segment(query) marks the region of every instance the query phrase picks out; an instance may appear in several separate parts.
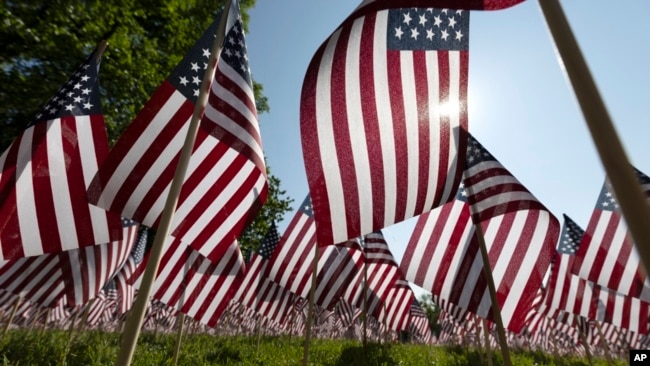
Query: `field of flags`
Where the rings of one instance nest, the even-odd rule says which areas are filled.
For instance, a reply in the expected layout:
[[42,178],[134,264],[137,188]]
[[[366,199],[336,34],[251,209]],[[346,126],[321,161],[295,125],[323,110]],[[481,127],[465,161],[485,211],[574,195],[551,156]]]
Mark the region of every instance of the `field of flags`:
[[[505,359],[508,348],[538,350],[553,354],[625,359],[629,349],[649,349],[650,281],[609,179],[605,180],[589,223],[583,228],[566,215],[557,218],[471,134],[466,109],[470,10],[497,10],[522,1],[457,1],[458,9],[418,8],[429,3],[417,0],[402,1],[399,9],[386,0],[365,0],[318,49],[306,73],[300,108],[303,152],[310,191],[281,234],[274,223],[256,251],[243,251],[236,240],[264,205],[269,190],[241,16],[237,0],[233,0],[162,83],[113,147],[108,146],[98,84],[103,43],[95,50],[0,157],[0,309],[4,328],[98,329],[125,333],[125,323],[154,332],[187,332],[220,335],[257,335],[298,336],[309,338],[356,339],[363,342],[395,342],[501,348]],[[397,262],[381,229],[413,217],[418,219],[401,261]],[[409,284],[424,288],[439,311],[437,334]],[[415,20],[436,22],[442,31],[438,36],[424,28],[400,28]],[[650,178],[633,167],[641,191],[650,197]],[[145,311],[136,311],[139,296]]]

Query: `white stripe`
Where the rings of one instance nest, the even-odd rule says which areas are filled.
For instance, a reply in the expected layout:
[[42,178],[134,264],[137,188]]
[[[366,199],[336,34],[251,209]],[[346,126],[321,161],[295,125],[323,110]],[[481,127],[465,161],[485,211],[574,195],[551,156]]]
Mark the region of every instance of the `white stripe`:
[[[440,141],[439,144],[448,144],[449,150],[446,173],[452,174],[457,170],[460,138],[460,128],[457,128],[461,125],[460,114],[466,115],[468,106],[466,100],[461,99],[460,89],[461,87],[461,51],[448,51],[449,61],[449,89],[448,102],[450,106],[448,109],[452,112],[449,116],[449,135],[446,141]],[[457,188],[454,184],[453,174],[445,182],[442,198],[453,197]],[[430,160],[438,160],[434,154]]]
[[388,12],[381,11],[376,14],[375,25],[373,32],[374,36],[373,43],[373,75],[375,98],[375,103],[377,110],[377,126],[379,130],[379,143],[381,147],[383,167],[383,177],[385,209],[384,222],[387,226],[391,223],[395,223],[396,202],[393,198],[398,197],[396,167],[397,163],[395,153],[395,146],[392,117],[392,107],[390,103],[384,102],[390,100],[388,74],[386,63],[387,51],[386,32],[388,21]]
[[[98,159],[94,142],[93,135],[94,126],[89,116],[81,116],[75,118],[80,155],[80,161],[82,165],[82,172],[84,176],[84,187],[87,189],[98,170]],[[94,239],[94,244],[106,243],[110,241],[110,236],[108,230],[106,211],[103,209],[93,205],[88,205],[90,217],[92,224]],[[102,124],[100,128],[105,128]]]
[[17,175],[15,184],[17,211],[19,222],[20,233],[23,244],[23,248],[25,256],[41,255],[43,252],[42,242],[39,230],[35,230],[33,225],[38,223],[34,193],[33,177],[31,157],[33,134],[33,128],[28,128],[23,134],[20,143],[16,160]]
[[[608,222],[612,219],[612,212],[608,211],[600,211],[600,215],[596,224],[592,237],[583,259],[578,275],[585,279],[589,279],[589,273],[595,260],[600,248],[599,242],[600,244],[602,242]],[[624,225],[623,220],[618,225]],[[602,271],[602,268],[598,269]]]
[[[368,152],[368,137],[365,133],[364,119],[362,109],[360,77],[359,69],[361,65],[360,46],[364,18],[354,20],[350,33],[346,55],[345,74],[345,102],[348,125],[348,131],[352,148],[352,155],[358,193],[358,216],[354,218],[359,220],[360,235],[373,231],[373,220],[372,183]],[[346,236],[343,240],[347,239],[349,235]]]
[[400,68],[403,97],[404,119],[406,134],[407,162],[400,162],[407,165],[407,178],[408,184],[405,192],[401,192],[401,195],[406,195],[406,200],[404,217],[411,217],[414,215],[416,204],[419,184],[419,160],[420,156],[419,147],[419,129],[417,95],[415,88],[415,73],[413,67],[413,51],[400,52]]
[[[456,283],[459,275],[458,271],[462,260],[468,255],[467,252],[470,247],[470,244],[475,234],[475,230],[473,225],[470,220],[464,228],[460,240],[452,258],[449,269],[442,287],[441,288],[441,298],[443,293],[445,294],[444,298],[451,300],[451,293],[454,288],[458,286]],[[464,288],[465,288],[464,292],[468,291],[467,284]],[[439,243],[445,243],[443,241]]]
[[[621,292],[628,293],[631,284],[635,278],[638,265],[638,256],[634,256],[635,252],[635,248],[629,248],[632,244],[631,240],[626,242],[628,231],[623,218],[617,227],[612,238],[608,252],[611,255],[605,255],[600,273],[596,282],[607,287],[608,287],[610,277],[617,267],[624,267],[621,276],[613,287],[613,289]],[[628,249],[632,249],[629,257],[625,258],[621,252],[624,248]]]
[[[135,164],[139,161],[147,150],[151,148],[151,142],[156,140],[157,137],[169,121],[170,117],[175,114],[186,99],[181,93],[175,91],[173,93],[150,122],[140,136],[130,147],[113,174],[105,185],[98,199],[97,205],[104,208],[108,209],[111,205],[123,183],[123,180],[129,177]],[[185,136],[182,132],[187,130],[189,118],[172,141],[165,148],[158,159],[168,164],[171,159],[169,150],[173,150],[172,156],[178,152]],[[132,215],[134,209],[127,205],[130,209],[130,213],[125,209],[122,213],[123,216]],[[151,186],[152,182],[145,182],[145,193]],[[137,197],[141,197],[142,191],[137,191],[132,194]],[[156,170],[155,164],[150,167],[144,167],[150,170]],[[130,204],[137,204],[141,198],[135,199],[136,202]],[[145,172],[138,172],[141,174],[152,175]],[[144,223],[148,226],[152,223]]]
[[430,142],[429,163],[429,168],[428,180],[429,184],[425,200],[424,208],[427,209],[432,207],[435,196],[436,187],[439,167],[441,162],[439,158],[440,154],[440,147],[444,136],[440,136],[439,128],[437,128],[440,124],[440,80],[439,75],[438,52],[426,52],[425,56],[427,71],[427,76],[428,112],[430,124],[428,137]]
[[[339,172],[340,168],[338,163],[337,152],[337,145],[334,136],[334,127],[332,118],[331,91],[331,81],[333,57],[335,48],[341,31],[336,31],[330,38],[322,58],[317,78],[316,99],[315,103],[316,107],[317,133],[319,140],[320,155],[322,164],[322,170],[325,172]],[[330,219],[332,223],[332,232],[334,241],[342,241],[347,239],[347,226],[345,220],[339,219],[346,216],[344,204],[329,205],[330,211]],[[324,180],[330,202],[345,202],[345,197],[343,193],[341,178],[339,174],[324,174],[323,178]],[[335,244],[333,243],[321,243],[321,245]]]

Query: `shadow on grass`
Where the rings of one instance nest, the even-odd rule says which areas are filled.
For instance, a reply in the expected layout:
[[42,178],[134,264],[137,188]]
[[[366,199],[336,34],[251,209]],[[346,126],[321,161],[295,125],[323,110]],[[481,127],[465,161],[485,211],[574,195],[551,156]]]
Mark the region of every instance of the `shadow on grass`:
[[344,348],[340,356],[334,365],[337,366],[347,366],[351,365],[360,366],[366,366],[383,365],[387,366],[398,365],[399,363],[394,360],[390,354],[390,346],[384,346],[386,345],[368,343],[365,347],[361,345]]

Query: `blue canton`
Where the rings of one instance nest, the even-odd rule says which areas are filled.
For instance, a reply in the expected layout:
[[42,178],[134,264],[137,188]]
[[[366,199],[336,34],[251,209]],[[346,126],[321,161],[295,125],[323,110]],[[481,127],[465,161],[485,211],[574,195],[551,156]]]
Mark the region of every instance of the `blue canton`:
[[192,103],[196,103],[205,71],[207,68],[212,47],[216,36],[216,32],[222,13],[210,26],[178,65],[166,80],[170,83]]
[[249,65],[245,40],[245,34],[243,30],[243,24],[240,16],[237,20],[226,36],[221,56],[223,61],[227,63],[232,68],[250,85],[252,85]]
[[457,194],[455,198],[457,200],[464,201],[462,202],[467,202],[468,193],[463,182],[461,180]]
[[584,234],[584,230],[578,226],[575,222],[566,215],[564,215],[564,223],[560,237],[560,242],[557,251],[559,254],[575,255],[578,249],[581,240]]
[[313,209],[311,200],[309,194],[305,199],[301,205],[299,209],[302,213],[310,217],[313,217]]
[[469,11],[431,8],[404,8],[389,10],[387,30],[387,48],[395,50],[468,50],[469,42]]
[[492,161],[496,160],[478,141],[468,134],[467,146],[466,165],[465,169],[468,169],[480,163],[487,161]]
[[71,116],[96,115],[102,113],[98,80],[98,70],[99,66],[94,52],[76,71],[70,78],[46,104],[30,123],[29,126],[33,126],[36,122]]
[[137,242],[135,246],[132,250],[131,255],[135,263],[139,263],[143,260],[148,239],[148,231],[146,227],[142,227],[138,234]]
[[274,221],[271,225],[263,241],[258,249],[258,254],[266,259],[270,259],[275,249],[278,244],[280,239],[278,231]]

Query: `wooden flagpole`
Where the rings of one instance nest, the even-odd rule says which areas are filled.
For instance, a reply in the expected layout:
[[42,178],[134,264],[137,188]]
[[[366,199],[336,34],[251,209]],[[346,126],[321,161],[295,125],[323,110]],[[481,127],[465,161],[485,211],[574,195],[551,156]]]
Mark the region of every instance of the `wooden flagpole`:
[[165,243],[169,236],[182,185],[185,177],[198,131],[200,121],[203,115],[208,99],[210,86],[215,73],[216,65],[220,55],[225,34],[225,30],[231,6],[231,0],[226,0],[216,34],[207,68],[205,72],[188,130],[166,201],[147,264],[143,276],[139,291],[125,324],[121,346],[117,362],[118,366],[130,366],[141,328],[146,310],[162,256]]
[[179,322],[178,320],[179,325],[178,326],[177,339],[175,345],[173,357],[173,361],[172,365],[176,366],[177,365],[180,352],[180,349],[182,341],[183,331],[185,320],[185,313],[179,312],[178,314]]
[[483,318],[482,320],[483,324],[483,328],[486,347],[486,353],[487,361],[488,366],[492,366],[493,364],[491,348],[487,320]]
[[[483,263],[483,269],[486,277],[491,303],[491,307],[495,323],[497,327],[497,332],[504,364],[504,366],[512,366],[508,344],[501,314],[500,306],[498,302],[494,281],[484,236],[480,223],[474,222],[474,218],[476,215],[473,205],[468,203],[470,210],[475,230],[475,233],[479,243],[479,247]],[[472,186],[466,187],[470,196],[474,195]]]
[[307,366],[309,359],[309,351],[311,339],[314,308],[315,293],[316,287],[318,265],[319,253],[319,247],[317,242],[314,249],[314,256],[312,264],[312,281],[310,290],[308,306],[307,323],[305,326],[305,337],[303,349],[304,349],[302,366]]
[[2,338],[0,338],[0,339],[4,339],[12,323],[16,313],[19,306],[22,301],[23,295],[24,294],[20,293],[15,302],[6,325],[3,331]]
[[601,325],[599,321],[595,320],[594,322],[596,325],[600,338],[601,345],[603,348],[607,362],[608,365],[611,366],[612,364],[612,360],[610,352],[609,347],[605,338]]
[[589,365],[593,366],[593,362],[589,344],[586,338],[586,334],[583,331],[583,322],[584,320],[580,317],[576,316],[575,318],[574,316],[574,322],[575,322],[579,332],[579,336],[582,344],[585,349],[585,350],[589,364]]
[[604,103],[591,74],[577,42],[558,0],[539,0],[540,7],[555,43],[559,62],[572,86],[604,168],[643,264],[647,272],[650,266],[650,208],[646,202],[646,198],[633,170]]

